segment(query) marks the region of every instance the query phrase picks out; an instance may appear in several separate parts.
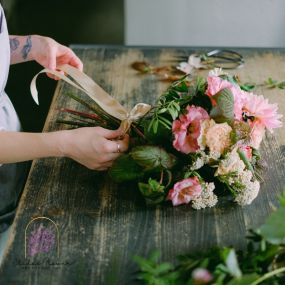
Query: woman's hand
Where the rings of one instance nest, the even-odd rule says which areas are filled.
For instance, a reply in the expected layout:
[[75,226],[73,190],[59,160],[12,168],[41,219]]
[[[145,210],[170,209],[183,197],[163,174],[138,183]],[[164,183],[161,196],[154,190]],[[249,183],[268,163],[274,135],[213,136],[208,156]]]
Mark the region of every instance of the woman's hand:
[[81,61],[70,48],[67,47],[58,43],[54,40],[48,37],[39,36],[35,35],[31,37],[32,45],[31,54],[32,60],[34,60],[44,67],[53,70],[55,70],[57,66],[65,64],[71,65],[77,68],[82,71],[83,65]]
[[73,130],[64,131],[61,138],[60,149],[62,155],[70,158],[76,161],[90,169],[101,170],[105,170],[111,167],[114,161],[124,152],[128,150],[129,136],[127,135],[120,139],[121,134],[121,130],[110,130],[99,127],[86,127]]
[[11,63],[18,63],[26,61],[34,60],[44,67],[55,71],[57,65],[69,64],[77,68],[82,71],[83,65],[81,61],[70,48],[67,47],[58,43],[54,40],[50,38],[37,35],[32,35],[28,36],[10,36]]
[[86,127],[73,130],[66,130],[47,133],[32,133],[18,132],[0,131],[0,138],[1,143],[0,154],[0,163],[11,163],[47,157],[68,157],[76,161],[90,169],[99,170],[105,170],[111,166],[115,159],[128,149],[129,138],[128,134],[121,138],[121,130],[110,130],[99,127]]

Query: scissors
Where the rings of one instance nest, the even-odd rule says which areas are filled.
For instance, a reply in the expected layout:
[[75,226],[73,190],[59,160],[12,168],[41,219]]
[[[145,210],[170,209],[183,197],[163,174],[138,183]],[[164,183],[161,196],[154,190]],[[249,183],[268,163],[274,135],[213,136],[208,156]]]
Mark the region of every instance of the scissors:
[[[241,67],[244,63],[244,59],[242,55],[237,52],[232,50],[222,49],[215,49],[206,53],[196,54],[193,55],[196,56],[201,59],[201,64],[208,68],[216,68],[229,69],[233,69]],[[186,60],[185,56],[181,56],[177,59]]]

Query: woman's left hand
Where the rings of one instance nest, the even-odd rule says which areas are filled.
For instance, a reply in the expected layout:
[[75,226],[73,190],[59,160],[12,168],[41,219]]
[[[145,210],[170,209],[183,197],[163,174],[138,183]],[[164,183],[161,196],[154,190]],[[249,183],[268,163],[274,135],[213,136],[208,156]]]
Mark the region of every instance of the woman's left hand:
[[[82,71],[83,69],[83,64],[79,58],[75,54],[71,49],[65,46],[58,43],[54,40],[48,37],[44,37],[35,35],[36,36],[32,36],[32,42],[33,46],[31,50],[31,57],[37,62],[44,67],[52,70],[56,70],[56,67],[60,65],[67,64],[77,68]],[[50,74],[48,76],[55,79],[59,79],[58,78]]]

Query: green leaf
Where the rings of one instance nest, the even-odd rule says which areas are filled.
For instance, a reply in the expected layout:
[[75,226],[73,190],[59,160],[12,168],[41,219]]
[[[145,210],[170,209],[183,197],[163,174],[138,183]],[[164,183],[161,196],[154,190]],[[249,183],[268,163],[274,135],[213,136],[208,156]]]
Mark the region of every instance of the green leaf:
[[256,84],[252,83],[246,83],[241,85],[240,84],[240,88],[245,91],[249,92],[253,91],[256,87]]
[[284,81],[279,83],[278,84],[278,88],[283,89],[285,89],[285,82]]
[[150,178],[149,177],[148,183],[143,183],[139,182],[138,185],[140,191],[144,197],[148,205],[155,205],[161,203],[163,200],[164,202],[165,195],[165,191],[164,193],[165,187],[155,180]]
[[284,220],[285,214],[285,206],[283,205],[284,201],[284,194],[281,199],[281,203],[282,203],[281,207],[279,208],[268,217],[264,225],[262,225],[259,229],[260,234],[270,243],[280,245],[282,244],[285,245],[285,218]]
[[232,92],[227,88],[225,88],[218,93],[212,98],[217,102],[217,106],[213,107],[209,115],[217,121],[220,122],[232,121],[234,117],[234,98]]
[[244,275],[240,278],[235,278],[233,279],[228,283],[225,285],[249,285],[253,282],[257,280],[259,277],[259,275],[255,273],[253,273],[251,274]]
[[242,276],[242,273],[239,267],[239,266],[235,250],[234,249],[226,248],[222,251],[222,255],[227,268],[229,273],[234,277],[239,278]]
[[135,161],[138,164],[146,170],[163,169],[171,169],[174,165],[176,161],[176,159],[173,155],[166,152],[163,148],[156,146],[140,146],[133,148],[133,149],[130,153],[131,156]]
[[109,171],[109,173],[111,177],[115,182],[120,183],[122,182],[136,180],[143,176],[142,168],[133,160],[131,156],[127,154],[123,154],[116,160],[115,161]]

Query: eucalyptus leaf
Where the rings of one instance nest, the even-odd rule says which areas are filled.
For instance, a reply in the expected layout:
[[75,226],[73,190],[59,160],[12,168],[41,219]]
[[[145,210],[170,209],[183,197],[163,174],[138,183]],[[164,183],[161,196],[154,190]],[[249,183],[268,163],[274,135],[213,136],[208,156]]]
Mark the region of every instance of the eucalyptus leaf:
[[176,161],[174,155],[167,153],[162,147],[156,146],[139,146],[134,148],[133,148],[130,154],[133,159],[139,165],[145,169],[143,170],[167,169],[171,169],[174,165]]
[[264,225],[262,225],[259,229],[260,234],[270,243],[279,245],[280,244],[285,245],[285,218],[284,220],[285,214],[285,206],[283,205],[284,197],[284,195],[281,199],[282,203],[280,208],[279,208],[273,213],[268,217]]
[[224,261],[229,272],[233,277],[240,278],[242,275],[242,273],[239,267],[239,266],[235,250],[234,249],[226,248],[225,248],[222,253],[224,260]]
[[109,173],[111,177],[115,182],[120,183],[122,182],[136,180],[143,176],[142,168],[133,160],[131,156],[127,154],[123,154],[116,160],[115,161],[109,171]]
[[212,110],[210,114],[210,116],[216,120],[216,121],[221,122],[232,121],[234,117],[234,98],[232,92],[227,88],[225,88],[215,95],[213,97],[217,104]]

